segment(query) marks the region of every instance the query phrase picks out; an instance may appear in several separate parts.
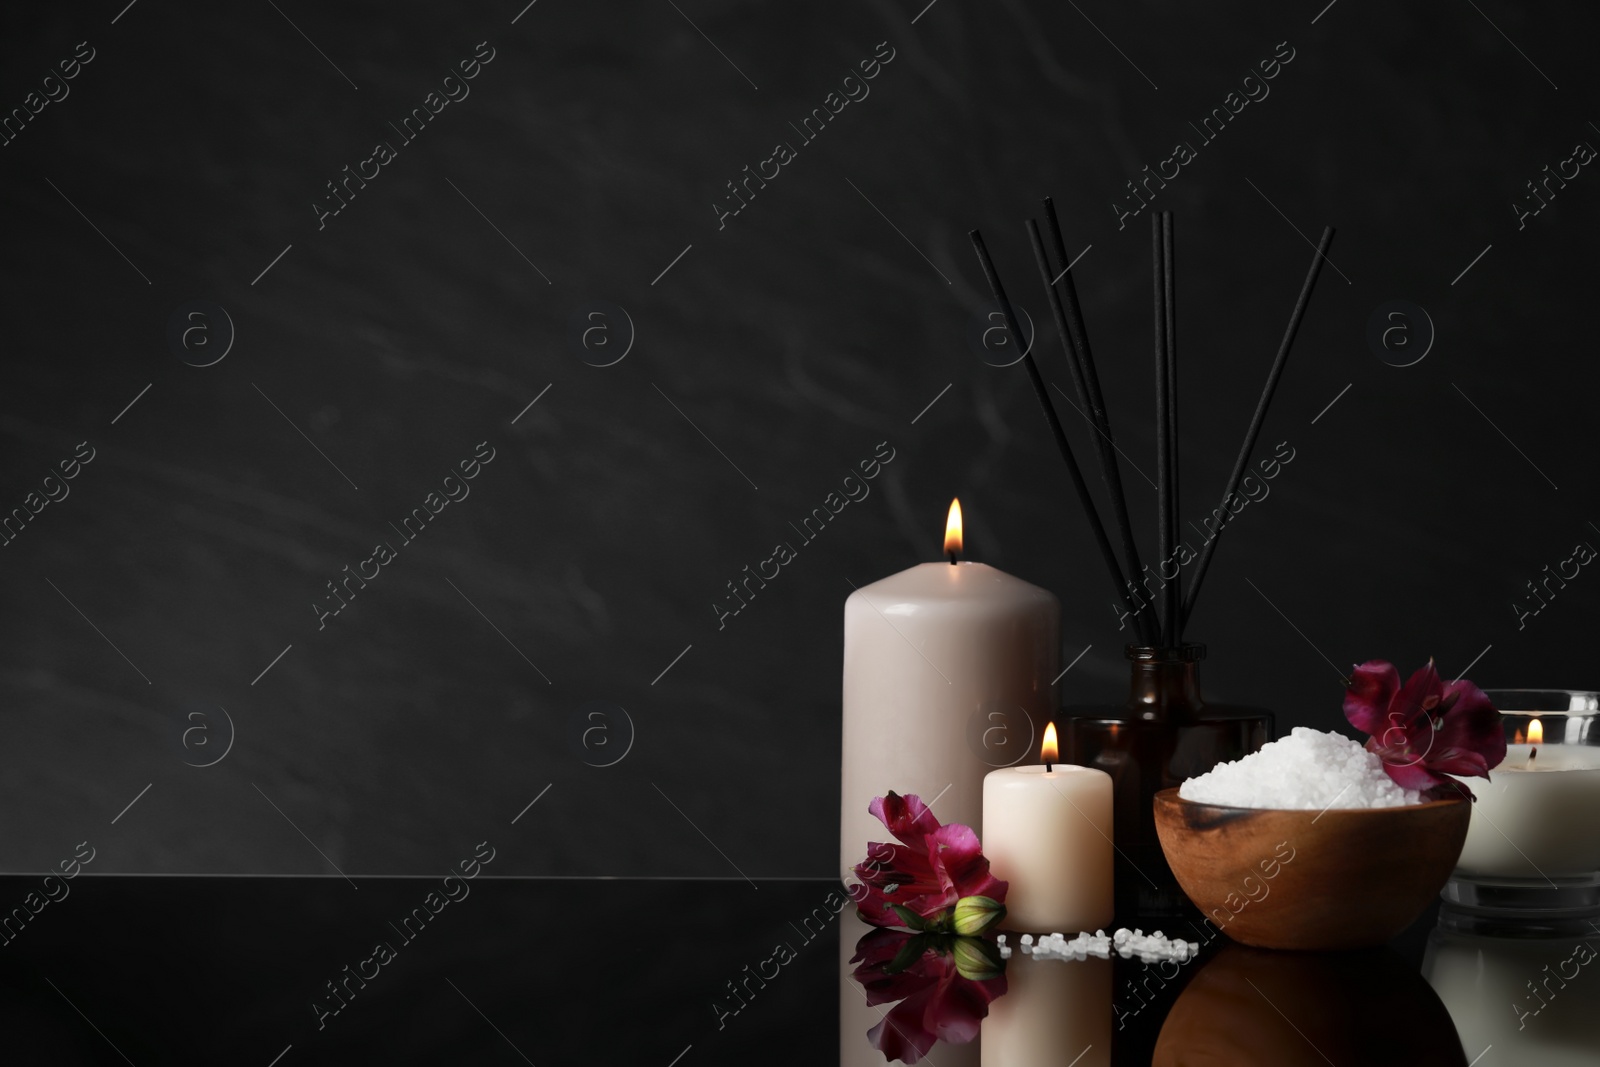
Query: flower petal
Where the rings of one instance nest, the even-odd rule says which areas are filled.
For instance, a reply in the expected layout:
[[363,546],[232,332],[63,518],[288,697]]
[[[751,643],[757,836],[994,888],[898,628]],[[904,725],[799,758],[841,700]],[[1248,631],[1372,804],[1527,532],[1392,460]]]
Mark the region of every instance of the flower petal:
[[1433,772],[1424,758],[1420,757],[1409,746],[1391,747],[1380,745],[1377,738],[1370,738],[1366,744],[1367,750],[1379,755],[1386,773],[1400,788],[1420,791],[1444,783],[1447,779]]
[[1425,764],[1430,771],[1455,776],[1465,776],[1488,777],[1489,766],[1485,757],[1478,752],[1457,750],[1432,753]]
[[917,795],[901,796],[891,791],[884,797],[875,797],[869,805],[869,812],[880,820],[902,844],[921,849],[924,837],[938,829],[941,824]]
[[868,858],[853,869],[863,889],[852,891],[860,918],[871,925],[890,927],[906,925],[894,909],[895,905],[904,906],[923,918],[932,918],[954,903],[955,899],[947,900],[943,872],[936,872],[928,857],[927,837],[914,846],[903,844],[869,843]]
[[927,1011],[927,1003],[933,999],[934,991],[929,987],[903,1000],[888,1012],[878,1024],[869,1030],[867,1036],[870,1044],[881,1052],[887,1061],[900,1060],[907,1064],[916,1064],[927,1054],[937,1040],[937,1035],[922,1027],[922,1020]]
[[915,935],[903,931],[879,929],[867,932],[857,942],[850,963],[861,963],[854,976],[860,981],[863,973],[875,967],[880,967],[896,957],[905,943],[912,939]]
[[1404,721],[1412,721],[1436,708],[1444,695],[1445,689],[1431,657],[1427,664],[1413,673],[1402,688],[1397,699],[1391,706],[1391,712],[1402,717]]
[[1399,674],[1392,664],[1385,661],[1371,660],[1354,668],[1344,701],[1344,711],[1351,724],[1361,731],[1379,737],[1390,725],[1386,717],[1393,699],[1400,689]]
[[1498,765],[1505,758],[1506,742],[1501,716],[1485,693],[1470,681],[1456,681],[1444,687],[1446,701],[1451,705],[1436,736],[1434,748],[1448,753],[1469,752],[1482,757],[1485,771]]
[[1426,794],[1426,799],[1453,799],[1458,796],[1463,797],[1469,801],[1475,801],[1475,796],[1469,787],[1464,783],[1455,779],[1450,779],[1445,783],[1436,787]]
[[907,846],[882,843],[868,843],[868,858],[854,868],[854,872],[863,883],[874,886],[918,884],[937,885],[938,880],[928,859],[925,845],[920,845],[914,850]]
[[1425,764],[1405,765],[1407,766],[1385,765],[1390,777],[1402,788],[1422,792],[1439,785],[1447,784],[1449,779],[1432,771]]
[[979,1035],[981,1022],[987,1016],[992,1000],[1006,991],[1006,978],[1002,975],[979,982],[956,975],[941,983],[928,1007],[922,1024],[941,1040],[951,1044],[963,1044],[975,1040]]
[[952,905],[962,897],[983,896],[1003,903],[1009,884],[992,877],[988,860],[982,854],[978,837],[968,826],[950,823],[929,836],[930,860],[942,886],[955,895]]
[[899,918],[881,895],[863,897],[857,904],[857,917],[868,925],[881,928],[898,928],[901,924]]
[[[945,973],[950,963],[936,951],[935,935],[915,934],[899,930],[874,930],[858,941],[852,963],[861,962],[851,975],[863,989],[868,1005],[876,1005],[901,1000],[927,987]],[[916,958],[907,966],[891,971],[891,965],[908,952],[916,953]]]

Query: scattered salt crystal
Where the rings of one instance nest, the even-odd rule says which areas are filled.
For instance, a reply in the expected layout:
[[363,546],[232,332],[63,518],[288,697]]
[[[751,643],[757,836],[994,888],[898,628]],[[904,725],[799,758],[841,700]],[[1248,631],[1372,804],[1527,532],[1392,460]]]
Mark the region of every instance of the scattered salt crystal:
[[[1027,945],[1032,935],[1023,935],[1023,953],[1033,955],[1036,959],[1081,960],[1091,955],[1108,960],[1114,950],[1121,958],[1131,958],[1136,955],[1146,964],[1167,960],[1185,962],[1198,954],[1198,944],[1167,938],[1159,932],[1145,936],[1142,931],[1119,928],[1109,937],[1100,929],[1093,934],[1079,933],[1069,939],[1064,933],[1054,932],[1041,936],[1033,946]],[[1009,958],[1009,947],[1001,945],[1002,958]]]
[[1207,773],[1185,780],[1178,789],[1181,798],[1197,802],[1240,807],[1303,810],[1327,809],[1337,803],[1342,808],[1383,808],[1422,803],[1421,793],[1399,787],[1385,770],[1380,757],[1340,734],[1297,727],[1285,738],[1270,743],[1236,761],[1221,763]]

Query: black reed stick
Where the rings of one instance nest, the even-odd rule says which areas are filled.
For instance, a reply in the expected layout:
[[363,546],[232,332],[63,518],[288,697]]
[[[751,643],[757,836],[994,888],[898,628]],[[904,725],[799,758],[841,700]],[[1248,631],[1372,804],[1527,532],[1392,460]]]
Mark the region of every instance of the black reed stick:
[[987,282],[1003,314],[1011,340],[1024,352],[1023,361],[1031,384],[1053,437],[1068,469],[1075,490],[1117,591],[1118,599],[1126,605],[1130,613],[1137,614],[1137,608],[1131,600],[1117,558],[1099,517],[1087,485],[1076,462],[1044,383],[1000,280],[979,230],[974,229],[969,235]]
[[[1170,551],[1177,553],[1181,481],[1176,356],[1174,223],[1171,211],[1162,211],[1162,267],[1164,298],[1164,326],[1166,346],[1167,440],[1170,485],[1168,507],[1165,517],[1168,526],[1167,543]],[[1176,648],[1181,640],[1181,567],[1177,559],[1168,560],[1175,574],[1165,587],[1165,617],[1167,627],[1163,635],[1164,648]]]
[[1156,417],[1158,579],[1163,582],[1163,610],[1160,633],[1163,642],[1172,625],[1169,595],[1173,580],[1164,573],[1173,554],[1169,516],[1171,506],[1172,486],[1169,442],[1167,352],[1165,333],[1165,295],[1161,222],[1160,212],[1151,214]]
[[[1078,388],[1078,397],[1094,428],[1094,442],[1101,466],[1101,478],[1112,503],[1112,513],[1122,540],[1123,559],[1128,567],[1128,581],[1140,584],[1144,568],[1139,561],[1139,546],[1133,535],[1133,523],[1128,516],[1128,501],[1122,487],[1122,464],[1117,463],[1117,439],[1110,434],[1110,419],[1094,365],[1094,352],[1090,348],[1090,335],[1083,321],[1083,307],[1078,304],[1078,293],[1067,256],[1067,243],[1061,238],[1061,219],[1056,218],[1056,202],[1045,196],[1045,220],[1050,226],[1050,240],[1061,266],[1061,274],[1046,277],[1045,289],[1051,292],[1051,308],[1056,316],[1056,328],[1067,322],[1063,335],[1070,364],[1077,372],[1072,380]],[[1141,608],[1138,615],[1140,639],[1149,645],[1155,641],[1155,608],[1140,586],[1136,598]],[[1061,296],[1056,295],[1056,282],[1061,290]]]
[[1335,232],[1332,227],[1325,227],[1252,419],[1223,496],[1217,528],[1202,549],[1184,601],[1183,618],[1185,622],[1193,611],[1202,582],[1222,531],[1230,521],[1229,503],[1236,495],[1294,340],[1308,306],[1309,301]]
[[[1102,403],[1098,403],[1098,383],[1076,294],[1068,272],[1064,268],[1060,274],[1066,279],[1067,300],[1064,306],[1061,293],[1052,282],[1054,275],[1036,221],[1029,219],[1026,225],[1040,275],[1050,301],[1053,315],[1067,355],[1074,386],[1086,415],[1090,420],[1102,477],[1112,501],[1113,516],[1118,528],[1129,575],[1137,579],[1141,569],[1111,437]],[[1139,597],[1140,610],[1135,618],[1135,629],[1143,643],[1151,643],[1155,636],[1154,608],[1147,598]],[[1051,204],[1047,197],[1045,205],[1054,229],[1063,269],[1067,264]]]

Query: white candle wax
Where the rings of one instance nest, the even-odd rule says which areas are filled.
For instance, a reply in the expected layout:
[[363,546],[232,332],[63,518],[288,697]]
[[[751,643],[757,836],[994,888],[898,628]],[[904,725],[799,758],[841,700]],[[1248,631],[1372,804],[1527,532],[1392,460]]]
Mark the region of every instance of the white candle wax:
[[[857,590],[845,601],[840,862],[847,881],[852,867],[866,858],[868,841],[890,842],[887,831],[867,810],[872,799],[890,791],[921,796],[941,822],[980,827],[984,774],[994,766],[970,743],[972,722],[984,707],[1000,709],[1014,731],[1030,720],[1041,725],[1052,715],[1058,658],[1059,602],[1051,593],[983,563],[921,564]],[[1015,739],[1018,747],[1031,744],[1026,736]]]
[[982,843],[994,875],[1008,882],[1006,928],[1068,934],[1110,927],[1113,916],[1113,788],[1110,776],[1096,769],[1056,763],[1048,773],[1042,764],[994,770],[984,779]]
[[1476,796],[1468,834],[1456,868],[1463,874],[1534,879],[1568,877],[1600,871],[1600,747],[1562,744],[1508,744],[1505,760],[1491,771],[1488,783],[1476,778],[1463,780]]

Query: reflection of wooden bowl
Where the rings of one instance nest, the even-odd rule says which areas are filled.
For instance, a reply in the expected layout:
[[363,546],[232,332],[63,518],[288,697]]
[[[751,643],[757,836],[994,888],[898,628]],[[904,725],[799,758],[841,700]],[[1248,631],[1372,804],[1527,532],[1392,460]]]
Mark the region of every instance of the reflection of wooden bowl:
[[1155,795],[1155,822],[1163,851],[1180,886],[1207,918],[1237,942],[1268,948],[1313,950],[1354,948],[1382,944],[1401,932],[1423,911],[1447,881],[1462,848],[1471,815],[1470,801],[1456,798],[1394,808],[1306,810],[1254,809],[1184,801],[1173,787]]
[[1468,1061],[1445,1006],[1415,968],[1387,948],[1341,953],[1280,953],[1228,944],[1201,965],[1165,1018],[1154,1052],[1152,1067],[1326,1067],[1327,1063],[1368,1067],[1465,1067]]

